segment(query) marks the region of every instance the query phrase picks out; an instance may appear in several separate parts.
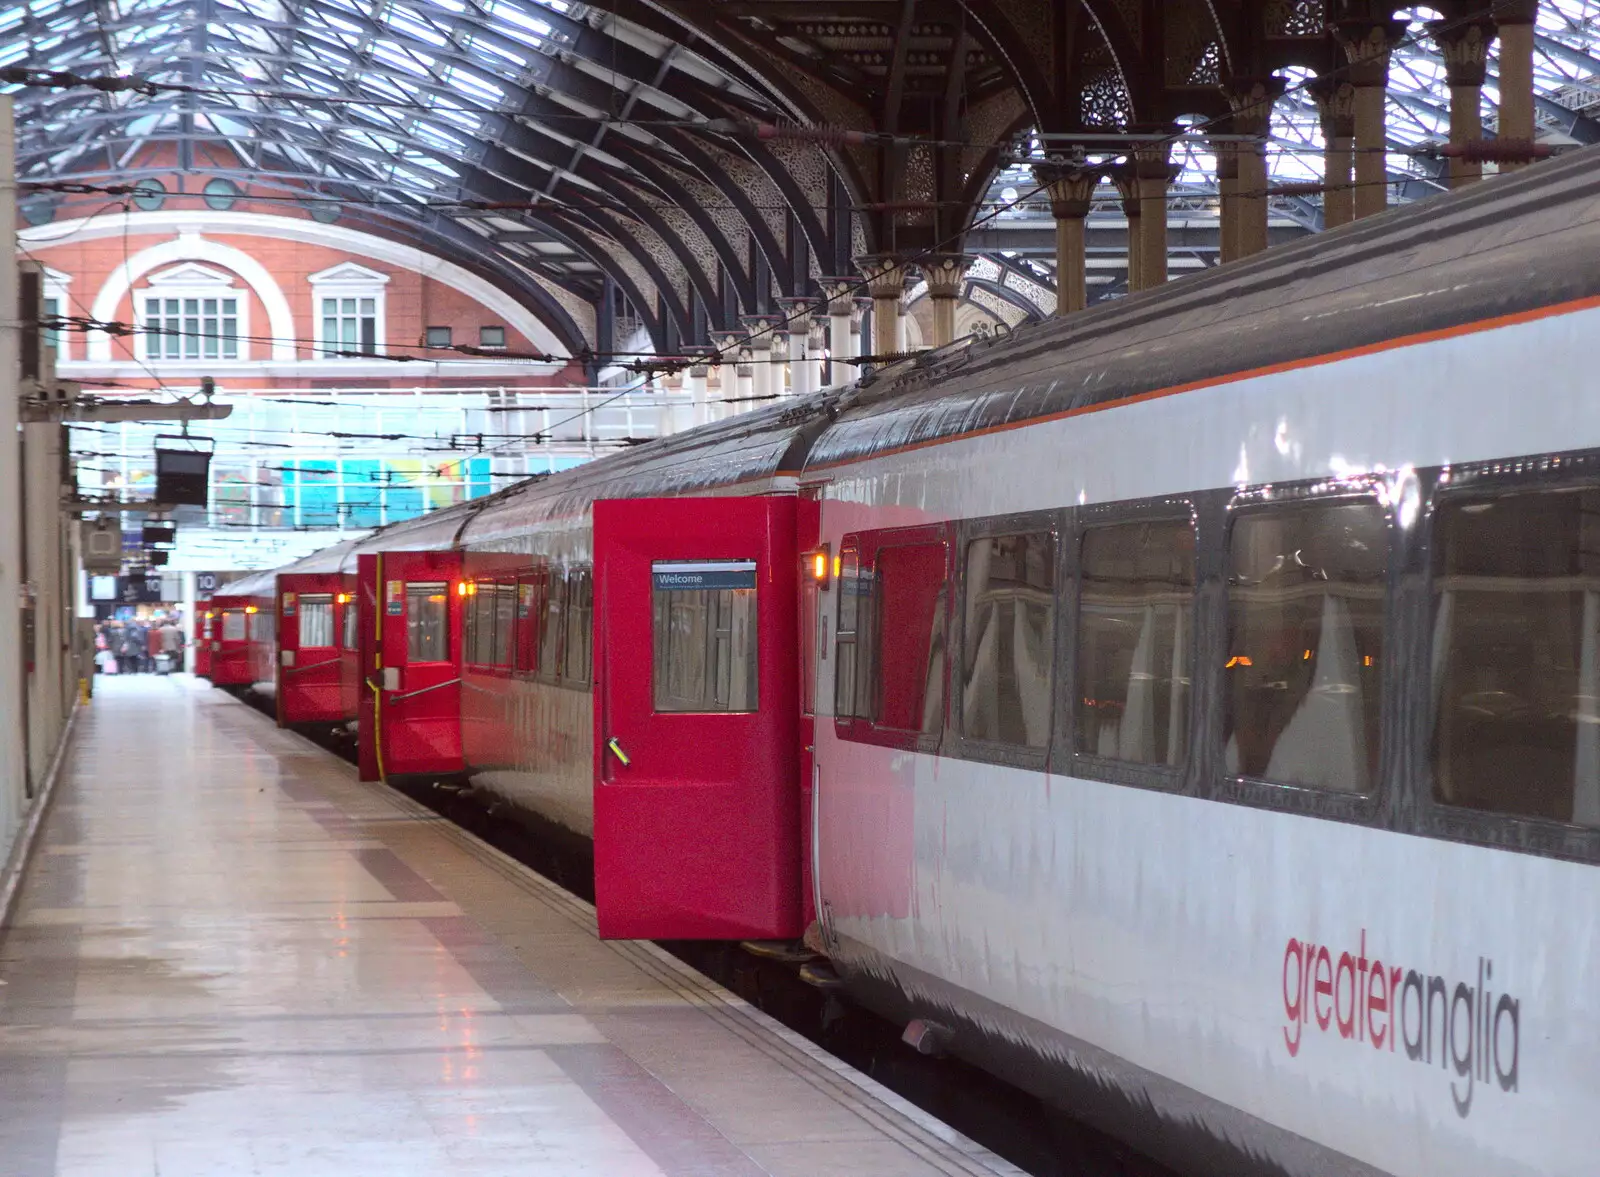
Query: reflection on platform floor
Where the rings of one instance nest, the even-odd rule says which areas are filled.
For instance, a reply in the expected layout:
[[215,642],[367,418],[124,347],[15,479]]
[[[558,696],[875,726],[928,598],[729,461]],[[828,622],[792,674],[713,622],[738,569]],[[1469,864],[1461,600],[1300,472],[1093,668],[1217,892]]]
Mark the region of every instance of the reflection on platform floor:
[[356,781],[351,768],[197,680],[182,677],[104,679],[85,714],[0,954],[0,1167],[6,1177],[505,1176],[687,1177],[980,1175],[1016,1171],[855,1074],[648,944],[598,942],[591,908],[396,793]]

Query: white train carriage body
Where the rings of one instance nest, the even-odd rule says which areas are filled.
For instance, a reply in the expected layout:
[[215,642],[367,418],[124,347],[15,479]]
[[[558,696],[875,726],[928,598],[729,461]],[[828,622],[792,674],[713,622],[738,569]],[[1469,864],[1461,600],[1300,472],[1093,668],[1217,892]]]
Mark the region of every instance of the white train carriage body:
[[1189,1172],[1590,1175],[1600,1154],[1600,1013],[1589,1001],[1600,952],[1600,414],[1594,410],[1594,340],[1600,337],[1600,173],[1584,158],[1288,250],[1033,334],[860,400],[816,443],[803,481],[822,495],[821,536],[840,569],[816,653],[816,897],[829,950],[858,993],[893,1017],[930,1019],[952,1049],[1097,1119]]

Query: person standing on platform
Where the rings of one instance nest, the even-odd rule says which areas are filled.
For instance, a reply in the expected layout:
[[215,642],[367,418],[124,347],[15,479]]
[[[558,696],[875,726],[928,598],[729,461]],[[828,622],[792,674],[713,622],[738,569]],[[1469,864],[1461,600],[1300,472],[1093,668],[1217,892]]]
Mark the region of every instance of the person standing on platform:
[[147,631],[137,622],[131,621],[124,626],[122,649],[119,656],[125,663],[122,669],[126,673],[143,673],[148,652],[148,642]]

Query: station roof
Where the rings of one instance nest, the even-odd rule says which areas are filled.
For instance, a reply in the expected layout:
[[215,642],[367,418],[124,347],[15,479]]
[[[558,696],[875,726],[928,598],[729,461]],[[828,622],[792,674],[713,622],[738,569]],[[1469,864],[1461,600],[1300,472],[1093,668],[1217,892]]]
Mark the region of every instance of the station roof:
[[[854,257],[903,240],[922,250],[949,240],[985,259],[971,280],[1029,316],[1053,306],[1051,219],[1029,163],[1050,150],[1067,102],[1082,124],[1111,130],[1140,118],[1141,67],[1124,59],[1141,19],[1167,21],[1162,119],[1203,128],[1216,118],[1219,71],[1237,55],[1225,9],[1257,12],[1271,38],[1304,46],[1272,67],[1291,87],[1275,108],[1270,171],[1281,180],[1314,180],[1320,171],[1318,111],[1305,89],[1323,35],[1320,0],[1085,0],[1073,21],[1088,46],[1069,64],[1071,101],[1041,93],[1020,12],[1073,9],[1036,0],[980,7],[940,0],[621,0],[603,5],[531,0],[0,0],[0,64],[122,80],[121,87],[14,85],[22,181],[70,180],[101,186],[178,173],[248,185],[250,192],[406,237],[512,285],[530,283],[615,307],[669,351],[810,290],[820,277],[851,272]],[[1442,163],[1425,149],[1448,138],[1449,93],[1442,59],[1423,23],[1454,13],[1408,7],[1395,13],[1412,24],[1392,58],[1389,96],[1390,170],[1400,200],[1418,199],[1442,188]],[[1538,5],[1535,70],[1540,136],[1557,144],[1600,141],[1600,0],[1544,0]],[[1192,266],[1214,263],[1215,160],[1199,136],[1180,142],[1173,216],[1194,221]],[[930,109],[956,103],[965,142],[918,180],[923,138],[954,134]],[[1316,196],[1275,197],[1275,232],[1292,236],[1321,226]],[[1110,189],[1093,216],[1114,254],[1119,213]],[[1499,97],[1491,52],[1485,123],[1492,134]],[[883,136],[880,161],[846,134],[858,129]],[[80,216],[107,201],[90,192],[70,202]],[[1186,74],[1173,84],[1172,57],[1185,36]],[[937,207],[923,225],[895,205]],[[1189,114],[1172,119],[1174,94],[1190,94]],[[43,219],[60,199],[37,197],[31,209]],[[1101,285],[1115,293],[1114,260]]]

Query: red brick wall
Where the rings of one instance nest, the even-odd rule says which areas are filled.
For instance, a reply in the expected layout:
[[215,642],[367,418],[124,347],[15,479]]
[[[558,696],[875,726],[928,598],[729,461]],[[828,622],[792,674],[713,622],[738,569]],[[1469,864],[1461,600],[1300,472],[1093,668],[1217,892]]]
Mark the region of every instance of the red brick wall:
[[[161,178],[170,192],[163,210],[196,210],[203,237],[250,255],[273,276],[288,301],[294,318],[299,358],[311,359],[317,310],[309,276],[349,261],[390,277],[385,288],[386,347],[389,354],[441,356],[420,350],[426,326],[450,326],[455,344],[477,346],[482,326],[505,326],[507,351],[533,352],[535,346],[496,313],[445,283],[395,265],[330,247],[249,235],[204,231],[204,205],[198,194],[207,177],[175,174]],[[119,235],[75,243],[29,245],[30,254],[53,269],[71,275],[67,313],[88,316],[97,293],[115,268],[144,249],[177,236],[172,229]],[[362,379],[351,384],[388,383],[403,387],[473,383],[488,385],[544,386],[583,382],[582,367],[571,364],[560,376],[427,378],[397,362],[393,381]],[[272,329],[259,296],[249,294],[248,353],[251,360],[270,359]],[[240,211],[264,212],[299,219],[310,215],[294,204],[242,198],[232,207]],[[147,287],[149,277],[180,263],[174,262],[141,275],[117,308],[115,319],[129,324],[135,321],[133,298]],[[56,221],[90,214],[105,202],[83,198],[59,209]],[[131,338],[112,340],[113,358],[132,360]],[[72,335],[70,358],[86,359],[87,341],[82,334]],[[305,381],[286,375],[264,383],[301,386]],[[228,267],[197,257],[195,263],[230,273]],[[244,277],[233,273],[237,286],[249,289]],[[350,224],[366,233],[373,226]],[[329,377],[318,377],[315,383],[328,385]]]

